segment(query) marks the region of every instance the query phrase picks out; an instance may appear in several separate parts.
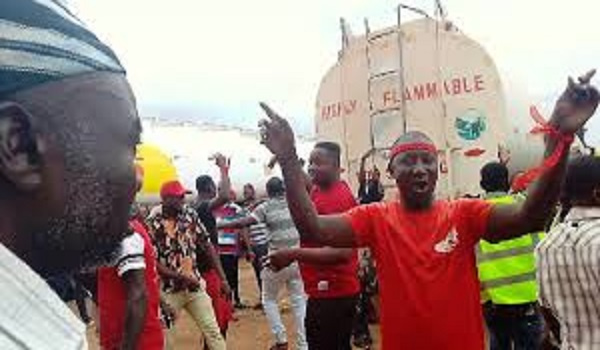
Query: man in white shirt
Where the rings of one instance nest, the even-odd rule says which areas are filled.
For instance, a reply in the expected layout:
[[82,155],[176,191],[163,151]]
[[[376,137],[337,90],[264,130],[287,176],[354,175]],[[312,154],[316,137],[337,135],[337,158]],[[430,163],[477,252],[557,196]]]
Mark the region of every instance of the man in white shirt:
[[[296,262],[278,271],[267,269],[262,269],[262,289],[261,296],[265,313],[275,339],[275,343],[269,350],[281,350],[288,349],[288,342],[286,329],[281,319],[278,300],[280,290],[285,286],[288,290],[296,327],[296,340],[295,349],[304,350],[308,348],[304,323],[306,312],[306,297],[303,283],[298,264]],[[285,188],[281,178],[273,177],[266,183],[266,189],[269,199],[255,208],[251,215],[227,222],[222,222],[218,228],[241,228],[260,223],[265,223],[267,230],[267,241],[270,254],[282,250],[300,248],[300,237],[292,218],[285,197]]]
[[600,310],[599,306],[600,276],[600,158],[592,156],[585,156],[572,160],[568,167],[563,189],[565,199],[571,207],[563,223],[556,225],[536,249],[537,275],[539,286],[539,300],[553,336],[548,338],[558,340],[561,349],[590,350],[600,348]]
[[96,38],[77,18],[60,3],[50,0],[2,0],[0,4],[0,218],[0,349],[86,349],[85,328],[50,289],[38,274],[45,277],[95,266],[108,260],[127,231],[129,209],[135,192],[134,159],[141,128],[133,96],[122,67],[113,52]]

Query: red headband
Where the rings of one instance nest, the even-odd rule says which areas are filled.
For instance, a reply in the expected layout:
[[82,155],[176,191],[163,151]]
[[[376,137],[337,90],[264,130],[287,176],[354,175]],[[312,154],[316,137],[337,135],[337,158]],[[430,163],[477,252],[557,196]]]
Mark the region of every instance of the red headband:
[[399,144],[393,147],[390,154],[390,161],[398,155],[405,152],[412,151],[425,151],[434,155],[437,155],[437,150],[434,144],[423,142],[413,142],[409,143],[405,143]]

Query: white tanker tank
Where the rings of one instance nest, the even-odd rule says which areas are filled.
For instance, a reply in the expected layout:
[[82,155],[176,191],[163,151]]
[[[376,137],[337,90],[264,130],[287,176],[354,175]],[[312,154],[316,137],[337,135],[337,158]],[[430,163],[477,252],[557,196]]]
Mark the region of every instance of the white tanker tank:
[[[508,105],[500,75],[494,61],[481,45],[468,37],[445,19],[435,20],[428,17],[370,33],[368,26],[364,36],[352,36],[343,30],[343,46],[336,63],[322,79],[316,102],[316,133],[319,140],[338,141],[342,147],[343,166],[348,181],[356,187],[356,176],[362,155],[371,150],[376,150],[366,166],[374,164],[382,171],[386,168],[389,149],[397,137],[406,131],[415,130],[423,131],[433,139],[439,151],[440,173],[437,190],[439,199],[480,193],[479,182],[479,168],[488,161],[497,160],[499,147],[510,151],[509,167],[512,173],[529,168],[541,160],[542,150],[541,137],[525,133],[533,124],[528,115],[528,98],[521,96],[514,101],[523,101],[522,106]],[[386,178],[385,188],[394,188],[392,181]],[[520,113],[507,118],[507,109]]]

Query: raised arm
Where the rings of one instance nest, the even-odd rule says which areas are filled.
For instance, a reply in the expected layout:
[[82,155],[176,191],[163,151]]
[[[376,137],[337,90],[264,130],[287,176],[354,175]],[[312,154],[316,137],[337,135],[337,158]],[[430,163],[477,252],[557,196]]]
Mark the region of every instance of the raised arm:
[[217,196],[209,202],[209,209],[213,210],[220,207],[228,202],[231,190],[231,183],[229,175],[230,160],[218,152],[214,157],[216,164],[220,171],[220,180],[218,185],[218,189]]
[[[306,171],[304,171],[304,160],[300,158],[299,160],[300,164],[300,169],[301,167],[304,179],[304,186],[307,192],[310,193],[312,185],[310,177]],[[278,157],[274,154],[268,164],[268,167],[272,169],[278,162]]]
[[291,214],[295,224],[303,239],[317,241],[324,245],[335,247],[352,247],[356,245],[355,235],[349,222],[341,215],[319,216],[306,190],[306,183],[303,170],[296,152],[294,134],[288,122],[265,104],[260,104],[270,120],[264,120],[260,123],[262,143],[276,156],[281,168],[286,188],[287,200]]
[[568,86],[557,102],[549,123],[545,141],[545,156],[547,160],[557,156],[557,163],[543,170],[537,182],[533,184],[525,201],[519,204],[494,207],[491,212],[486,234],[484,238],[491,242],[495,242],[513,238],[529,233],[543,230],[557,203],[569,153],[569,146],[574,134],[581,128],[594,113],[597,107],[599,99],[599,93],[589,82],[596,71],[592,71],[578,79],[577,84],[570,78]]

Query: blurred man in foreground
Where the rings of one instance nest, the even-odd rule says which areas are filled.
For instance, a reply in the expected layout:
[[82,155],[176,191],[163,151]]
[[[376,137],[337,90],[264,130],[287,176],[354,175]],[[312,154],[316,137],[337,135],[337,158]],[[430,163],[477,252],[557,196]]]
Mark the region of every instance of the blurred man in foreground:
[[45,277],[95,266],[107,261],[127,232],[129,209],[135,193],[134,157],[141,130],[133,95],[120,64],[113,52],[102,43],[67,10],[53,1],[5,0],[0,3],[0,215],[0,273],[3,277],[0,297],[0,347],[36,349],[86,349],[85,328],[33,270]]

